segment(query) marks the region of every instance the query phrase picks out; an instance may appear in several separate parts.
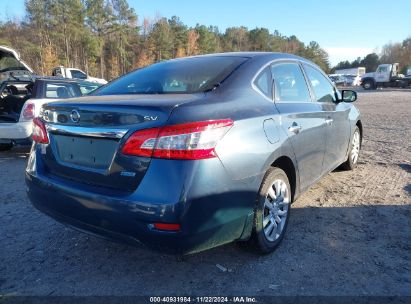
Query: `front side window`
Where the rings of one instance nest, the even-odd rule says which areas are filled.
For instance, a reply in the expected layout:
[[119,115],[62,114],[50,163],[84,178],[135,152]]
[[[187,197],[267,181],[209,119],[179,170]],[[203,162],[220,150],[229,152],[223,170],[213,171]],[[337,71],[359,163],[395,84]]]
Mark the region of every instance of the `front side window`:
[[96,91],[93,95],[141,94],[187,94],[204,92],[209,91],[218,86],[238,67],[249,58],[244,57],[224,56],[211,56],[209,57],[196,57],[173,60],[157,63],[132,72],[121,77]]
[[311,100],[308,88],[304,76],[298,63],[288,62],[279,63],[272,65],[271,70],[273,79],[275,86],[275,102],[307,102]]
[[385,66],[381,66],[377,69],[377,73],[387,73],[388,71],[388,67]]
[[71,70],[72,79],[73,78],[82,79],[86,79],[87,77],[88,76],[84,73],[78,70]]
[[317,69],[311,66],[304,64],[304,68],[306,72],[308,78],[315,94],[318,102],[336,102],[336,93],[334,87],[326,77]]

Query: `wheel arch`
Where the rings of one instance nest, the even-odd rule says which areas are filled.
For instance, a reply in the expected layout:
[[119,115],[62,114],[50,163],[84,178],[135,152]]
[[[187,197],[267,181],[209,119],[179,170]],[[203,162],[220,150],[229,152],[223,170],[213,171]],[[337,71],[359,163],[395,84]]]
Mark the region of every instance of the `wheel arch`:
[[271,167],[277,167],[283,170],[286,174],[289,180],[291,188],[292,196],[292,203],[297,196],[297,173],[296,167],[291,159],[287,156],[282,156],[278,158],[271,164]]
[[361,120],[359,120],[356,122],[356,126],[359,128],[360,134],[360,146],[362,146],[363,134],[363,126]]

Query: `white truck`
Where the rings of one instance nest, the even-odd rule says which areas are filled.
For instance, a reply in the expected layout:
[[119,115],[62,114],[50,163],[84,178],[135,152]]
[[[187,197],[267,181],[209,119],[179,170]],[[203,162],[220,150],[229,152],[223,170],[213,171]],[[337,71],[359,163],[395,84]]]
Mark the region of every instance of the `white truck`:
[[79,69],[73,68],[66,68],[63,66],[59,66],[52,69],[52,76],[57,76],[72,79],[81,79],[86,81],[93,82],[101,84],[105,84],[108,82],[104,79],[92,77],[88,75],[83,71]]
[[378,87],[400,87],[404,88],[410,86],[411,86],[411,76],[405,76],[399,73],[399,63],[394,63],[392,64],[380,64],[375,72],[369,73],[364,74],[361,79],[361,83],[362,87],[366,90],[376,89]]
[[340,69],[335,71],[335,74],[346,75],[363,76],[366,72],[366,68],[364,67],[356,67],[358,68]]

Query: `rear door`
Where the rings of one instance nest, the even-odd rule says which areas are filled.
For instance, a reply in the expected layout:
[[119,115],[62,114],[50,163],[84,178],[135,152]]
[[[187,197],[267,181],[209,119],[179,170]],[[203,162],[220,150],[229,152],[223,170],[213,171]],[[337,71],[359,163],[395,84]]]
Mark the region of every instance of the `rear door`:
[[306,189],[316,181],[322,174],[322,167],[325,150],[325,137],[324,119],[321,107],[316,103],[312,101],[311,95],[300,65],[298,61],[286,61],[272,64],[271,68],[274,86],[274,96],[276,106],[281,115],[282,125],[290,140],[297,160],[300,179],[300,185],[302,190]]
[[320,70],[313,66],[304,63],[304,69],[308,78],[316,98],[317,103],[321,109],[324,115],[326,131],[326,152],[324,158],[323,170],[327,172],[332,170],[344,161],[348,147],[350,135],[350,126],[348,117],[350,108],[345,102],[338,102],[338,92],[325,75]]

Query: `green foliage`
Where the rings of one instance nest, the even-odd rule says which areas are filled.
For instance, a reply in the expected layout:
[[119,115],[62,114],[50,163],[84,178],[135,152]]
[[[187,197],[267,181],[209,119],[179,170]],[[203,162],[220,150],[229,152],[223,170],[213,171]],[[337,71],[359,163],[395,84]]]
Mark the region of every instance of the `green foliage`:
[[271,51],[292,53],[309,58],[325,70],[329,69],[328,55],[315,41],[306,46],[294,36],[284,37],[277,31],[271,32],[266,28],[257,28],[250,30],[243,26],[227,28],[222,34],[216,26],[197,25],[191,29],[175,15],[169,19],[163,18],[153,21],[144,18],[139,27],[137,13],[129,5],[127,0],[25,0],[26,14],[25,22],[20,23],[14,22],[0,23],[0,44],[12,46],[20,51],[24,59],[40,74],[50,74],[52,65],[57,64],[80,68],[92,75],[112,79],[131,70],[157,61],[190,55],[235,51]]
[[367,72],[370,72],[375,71],[378,66],[381,62],[381,61],[378,55],[374,53],[372,53],[367,55],[363,58],[358,57],[357,59],[351,62],[347,61],[343,61],[337,64],[331,71],[334,72],[335,70],[344,69],[354,68],[361,67],[365,67]]

